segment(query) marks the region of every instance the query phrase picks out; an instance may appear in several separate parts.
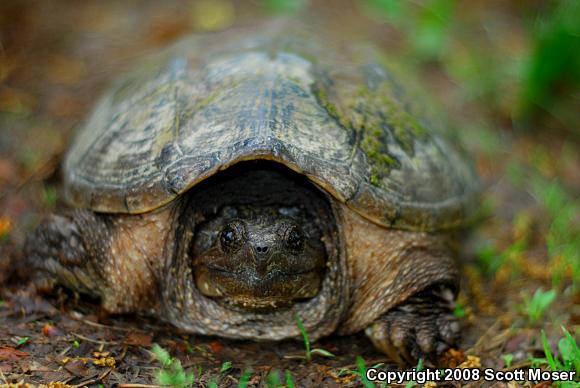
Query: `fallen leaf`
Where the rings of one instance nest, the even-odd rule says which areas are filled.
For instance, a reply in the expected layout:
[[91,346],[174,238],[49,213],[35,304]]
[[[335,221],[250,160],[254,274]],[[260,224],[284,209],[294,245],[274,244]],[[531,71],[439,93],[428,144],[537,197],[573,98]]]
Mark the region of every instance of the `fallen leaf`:
[[29,356],[29,353],[21,351],[18,350],[10,347],[0,347],[0,360],[16,361],[21,358]]
[[219,353],[223,347],[223,346],[220,342],[214,341],[209,344],[209,346],[210,348],[213,353]]
[[62,363],[60,364],[65,365],[71,362],[75,362],[79,361],[83,363],[84,364],[88,363],[89,359],[90,358],[82,357],[65,357],[63,358],[57,358],[57,362]]
[[62,333],[59,329],[52,325],[47,323],[43,326],[42,331],[43,335],[47,337],[53,337],[60,336],[63,334]]
[[442,364],[449,368],[455,368],[466,360],[466,357],[463,351],[461,350],[450,348],[443,355],[441,360]]
[[152,336],[147,334],[131,332],[127,336],[124,341],[125,344],[129,345],[147,347],[151,346],[152,342]]
[[100,366],[114,368],[116,363],[115,359],[111,357],[104,357],[96,359],[96,358],[92,360],[94,365],[96,366]]
[[82,361],[83,360],[76,360],[65,364],[64,367],[65,369],[76,376],[86,377],[89,373],[89,369],[86,366]]
[[530,341],[532,339],[529,333],[524,332],[516,335],[506,341],[504,349],[504,353],[512,353],[520,349],[525,347]]
[[0,238],[1,238],[8,235],[11,229],[11,222],[9,218],[5,217],[0,217]]
[[467,360],[460,364],[458,368],[480,368],[481,366],[481,361],[479,357],[471,355],[467,355]]

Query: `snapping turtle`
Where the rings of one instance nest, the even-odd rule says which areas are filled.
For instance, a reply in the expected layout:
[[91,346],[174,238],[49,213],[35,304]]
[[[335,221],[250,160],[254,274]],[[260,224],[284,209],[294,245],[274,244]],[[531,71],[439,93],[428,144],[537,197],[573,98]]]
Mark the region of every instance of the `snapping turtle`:
[[28,241],[27,255],[43,285],[59,283],[78,292],[98,297],[106,311],[113,313],[137,312],[154,315],[187,332],[235,338],[278,340],[299,335],[295,317],[302,321],[312,340],[333,333],[346,334],[364,330],[376,347],[402,363],[440,353],[457,342],[460,328],[452,313],[458,277],[455,259],[455,233],[472,215],[477,202],[478,181],[468,160],[446,139],[436,120],[426,118],[428,108],[404,87],[400,77],[379,51],[367,46],[341,46],[275,25],[256,32],[229,32],[187,38],[149,59],[119,82],[102,98],[70,146],[63,165],[64,196],[71,208],[46,219]]

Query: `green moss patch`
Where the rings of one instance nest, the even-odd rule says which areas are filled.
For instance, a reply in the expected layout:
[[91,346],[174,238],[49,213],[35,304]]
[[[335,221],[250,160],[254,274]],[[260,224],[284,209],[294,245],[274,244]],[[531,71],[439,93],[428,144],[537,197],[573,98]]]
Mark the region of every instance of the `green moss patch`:
[[314,84],[313,92],[319,104],[346,129],[352,129],[357,133],[360,140],[359,146],[366,153],[371,165],[371,181],[373,185],[379,186],[382,178],[389,175],[391,169],[400,167],[399,161],[389,153],[389,141],[394,140],[400,148],[412,157],[414,152],[414,143],[416,139],[422,137],[426,134],[426,130],[414,116],[412,112],[408,112],[405,108],[405,104],[393,93],[393,86],[386,79],[372,88],[368,87],[365,79],[354,80],[353,85],[349,85],[345,82],[331,86],[323,81]]

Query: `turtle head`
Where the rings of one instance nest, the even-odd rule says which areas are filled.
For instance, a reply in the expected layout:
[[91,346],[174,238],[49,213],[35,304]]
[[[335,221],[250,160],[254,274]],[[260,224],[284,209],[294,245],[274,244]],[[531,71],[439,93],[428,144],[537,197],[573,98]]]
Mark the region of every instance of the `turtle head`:
[[196,287],[204,295],[236,308],[266,312],[288,307],[299,300],[312,298],[318,294],[323,280],[326,257],[326,250],[319,233],[297,209],[280,209],[272,206],[256,209],[241,208],[235,209],[231,208],[212,222],[208,222],[201,226],[194,241],[194,270]]

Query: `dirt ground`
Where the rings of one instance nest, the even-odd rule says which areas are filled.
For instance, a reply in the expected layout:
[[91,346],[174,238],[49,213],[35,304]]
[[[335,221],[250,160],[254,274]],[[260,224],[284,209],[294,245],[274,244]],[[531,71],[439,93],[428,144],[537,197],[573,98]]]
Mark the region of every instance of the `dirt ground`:
[[[375,351],[363,335],[326,338],[312,345],[336,355],[332,358],[316,355],[306,362],[303,342],[260,343],[183,335],[146,317],[105,317],[94,302],[77,298],[63,290],[48,296],[32,295],[24,280],[26,270],[18,266],[25,237],[44,216],[59,205],[58,163],[72,133],[108,83],[142,56],[185,34],[249,24],[272,15],[278,2],[200,1],[10,1],[0,3],[0,383],[47,384],[54,381],[73,386],[138,386],[156,384],[155,377],[161,366],[150,351],[155,342],[181,361],[182,367],[195,375],[195,386],[235,387],[247,379],[250,386],[288,386],[287,373],[295,386],[362,386],[359,356],[367,367],[380,364],[383,369],[397,368],[383,355]],[[551,369],[541,336],[542,330],[555,357],[564,357],[558,343],[566,330],[580,340],[580,286],[579,243],[580,147],[577,116],[563,121],[535,118],[531,130],[516,127],[507,111],[515,104],[509,81],[502,90],[491,88],[472,98],[466,98],[466,83],[449,75],[439,61],[428,60],[416,67],[419,79],[447,113],[469,153],[473,154],[485,191],[480,220],[465,243],[466,248],[462,257],[462,287],[456,314],[465,318],[462,348],[447,354],[442,365],[486,367],[502,370],[536,367]],[[482,55],[501,56],[529,50],[523,22],[515,16],[522,10],[508,2],[474,1],[458,13],[466,25],[484,24],[499,36],[482,43],[475,28],[461,38],[464,44],[482,45]],[[396,55],[413,57],[399,31],[367,15],[355,2],[338,1],[330,8],[321,1],[312,3],[310,12],[317,13],[328,30],[357,37],[365,36]],[[507,382],[455,381],[449,386],[550,386],[551,382],[531,381]],[[462,61],[461,45],[453,47],[452,60]]]

